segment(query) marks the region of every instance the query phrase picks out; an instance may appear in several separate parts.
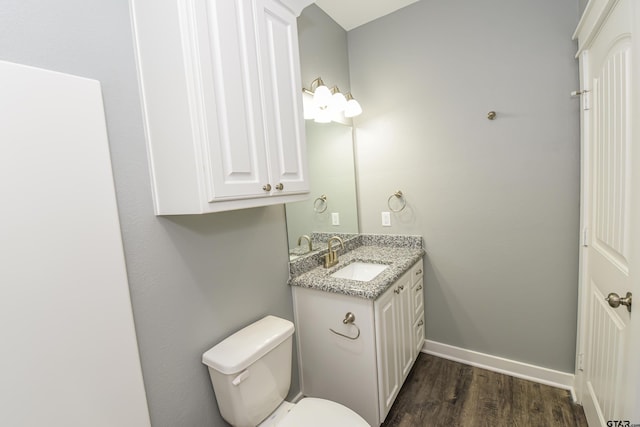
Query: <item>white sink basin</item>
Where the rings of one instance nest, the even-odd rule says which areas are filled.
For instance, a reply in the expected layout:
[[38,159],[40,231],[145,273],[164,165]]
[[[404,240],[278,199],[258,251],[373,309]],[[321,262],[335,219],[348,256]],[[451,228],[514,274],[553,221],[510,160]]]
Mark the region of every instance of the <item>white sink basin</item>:
[[388,268],[388,265],[363,262],[353,262],[330,275],[330,277],[354,280],[359,281],[364,281],[364,282],[372,280],[382,272]]

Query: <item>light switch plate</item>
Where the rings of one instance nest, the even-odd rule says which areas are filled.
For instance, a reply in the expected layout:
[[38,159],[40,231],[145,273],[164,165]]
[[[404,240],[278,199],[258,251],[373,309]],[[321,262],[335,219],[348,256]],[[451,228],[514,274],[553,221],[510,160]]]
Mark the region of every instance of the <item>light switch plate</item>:
[[333,212],[332,214],[331,212],[332,224],[335,226],[340,225],[340,221],[339,214],[338,212]]
[[382,226],[391,226],[391,223],[390,212],[382,212],[381,215],[382,222]]

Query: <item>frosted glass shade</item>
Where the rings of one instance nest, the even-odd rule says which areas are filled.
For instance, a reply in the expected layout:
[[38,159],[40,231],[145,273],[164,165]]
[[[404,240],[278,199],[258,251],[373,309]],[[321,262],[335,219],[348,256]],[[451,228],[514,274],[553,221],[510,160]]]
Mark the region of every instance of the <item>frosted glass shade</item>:
[[356,100],[352,98],[352,99],[348,100],[346,106],[344,113],[345,117],[350,118],[350,117],[354,117],[359,115],[362,113],[362,109],[360,105]]
[[318,108],[326,108],[331,104],[332,100],[332,95],[330,89],[323,85],[320,85],[315,89],[313,99],[314,105]]
[[340,112],[344,111],[347,105],[347,100],[345,96],[341,93],[337,92],[333,94],[332,99],[331,107],[334,111],[339,112]]

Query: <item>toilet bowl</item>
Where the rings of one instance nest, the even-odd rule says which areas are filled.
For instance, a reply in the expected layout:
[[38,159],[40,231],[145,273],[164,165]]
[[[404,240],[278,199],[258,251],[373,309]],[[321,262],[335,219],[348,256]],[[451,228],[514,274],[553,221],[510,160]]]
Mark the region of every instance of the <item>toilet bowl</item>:
[[203,354],[202,362],[207,365],[220,411],[224,419],[234,427],[370,427],[366,421],[351,409],[330,400],[307,397],[300,400],[295,404],[284,401],[290,387],[292,338],[294,327],[292,322],[273,316],[267,316],[230,336]]

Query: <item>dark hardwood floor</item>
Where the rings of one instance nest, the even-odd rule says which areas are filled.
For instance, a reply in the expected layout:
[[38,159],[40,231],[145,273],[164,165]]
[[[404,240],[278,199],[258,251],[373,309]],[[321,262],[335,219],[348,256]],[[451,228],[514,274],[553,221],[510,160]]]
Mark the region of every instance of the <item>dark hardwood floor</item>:
[[588,427],[582,407],[573,403],[568,391],[524,380],[421,353],[382,426],[387,427],[453,426],[474,427],[499,427],[503,426],[526,427],[548,427],[565,426]]

